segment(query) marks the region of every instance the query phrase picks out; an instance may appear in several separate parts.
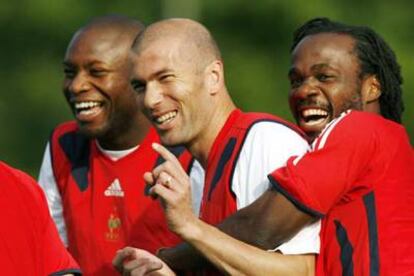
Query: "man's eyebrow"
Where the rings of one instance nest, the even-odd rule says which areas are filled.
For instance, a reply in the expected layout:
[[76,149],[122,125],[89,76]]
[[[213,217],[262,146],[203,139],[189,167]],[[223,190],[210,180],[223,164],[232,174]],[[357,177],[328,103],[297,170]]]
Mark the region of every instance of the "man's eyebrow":
[[[86,63],[86,66],[90,67],[96,65],[106,65],[106,63],[101,61],[96,61],[92,60],[92,61]],[[73,62],[69,60],[64,60],[62,63],[63,66],[76,66],[76,63]]]
[[172,72],[172,70],[168,68],[164,68],[160,70],[159,70],[154,73],[153,72],[153,76],[157,76],[167,73]]
[[334,69],[333,67],[326,63],[319,63],[321,64],[316,64],[311,67],[311,71],[318,71],[324,69]]

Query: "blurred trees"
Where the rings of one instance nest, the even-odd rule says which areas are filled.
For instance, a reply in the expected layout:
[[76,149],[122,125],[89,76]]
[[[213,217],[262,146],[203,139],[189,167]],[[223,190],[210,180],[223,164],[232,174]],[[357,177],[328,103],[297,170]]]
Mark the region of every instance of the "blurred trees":
[[2,90],[0,94],[0,158],[36,176],[46,142],[53,127],[60,122],[72,118],[61,92],[62,69],[61,62],[68,42],[75,31],[92,17],[112,13],[119,13],[139,19],[147,24],[165,17],[190,17],[199,20],[208,27],[216,38],[223,53],[228,87],[236,102],[244,110],[270,112],[291,119],[287,103],[288,82],[286,77],[289,64],[289,49],[293,30],[305,21],[315,16],[326,16],[336,20],[354,24],[370,26],[383,36],[395,51],[401,65],[404,78],[404,97],[406,108],[404,115],[404,123],[409,131],[412,143],[414,143],[414,102],[413,89],[414,59],[411,51],[414,44],[412,12],[414,5],[412,1],[344,0],[337,1],[321,0],[311,1],[287,0],[263,0],[257,1],[235,0],[202,0],[94,1],[66,0],[53,1],[39,0],[35,1],[23,0],[13,2],[3,0],[0,6],[0,32],[2,36],[0,44],[0,81]]

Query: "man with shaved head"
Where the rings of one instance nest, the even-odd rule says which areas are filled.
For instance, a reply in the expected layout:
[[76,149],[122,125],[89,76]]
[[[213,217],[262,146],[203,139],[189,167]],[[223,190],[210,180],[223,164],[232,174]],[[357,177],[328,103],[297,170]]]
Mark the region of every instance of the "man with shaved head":
[[[134,64],[131,83],[139,98],[144,103],[144,112],[158,131],[164,146],[184,145],[206,170],[205,182],[200,213],[201,219],[207,223],[215,225],[241,208],[249,204],[270,187],[266,175],[276,167],[283,166],[290,156],[304,153],[309,146],[300,131],[294,126],[272,115],[261,113],[244,113],[235,106],[227,90],[224,79],[223,65],[218,47],[208,30],[197,22],[186,19],[169,19],[150,25],[137,39],[132,52]],[[172,222],[176,220],[172,216],[180,216],[183,220],[196,218],[188,208],[175,209],[183,202],[189,205],[191,201],[185,191],[190,188],[189,178],[176,160],[161,145],[155,144],[154,149],[164,157],[167,161],[145,175],[146,181],[152,185],[151,194],[159,196],[166,205],[169,227],[180,236],[185,232]],[[311,224],[290,239],[284,240],[270,248],[286,254],[286,258],[295,262],[298,266],[282,271],[288,274],[297,271],[313,271],[314,254],[318,252],[319,244],[319,224]],[[128,273],[140,265],[133,250],[127,248],[117,254],[113,262],[121,272]],[[180,254],[180,247],[162,252],[169,252],[168,263],[175,269],[189,270],[193,267],[178,264],[186,261],[186,257]],[[294,229],[301,218],[292,217],[291,223],[287,224],[286,228]],[[290,216],[288,210],[280,216]],[[185,234],[184,239],[191,242]]]
[[[129,52],[134,39],[145,27],[139,22],[122,16],[112,15],[94,19],[75,33],[67,49],[63,62],[64,70],[63,92],[76,120],[64,123],[54,129],[46,149],[39,177],[39,181],[46,193],[53,217],[58,227],[60,235],[86,275],[112,275],[116,273],[111,264],[112,258],[116,251],[129,243],[155,253],[159,248],[176,244],[179,240],[177,236],[169,231],[160,204],[145,196],[145,184],[142,174],[162,162],[162,158],[151,149],[151,143],[159,141],[158,136],[142,113],[142,106],[136,101],[136,96],[129,83],[129,77],[131,66]],[[184,167],[189,168],[191,157],[182,147],[172,149],[181,159]]]

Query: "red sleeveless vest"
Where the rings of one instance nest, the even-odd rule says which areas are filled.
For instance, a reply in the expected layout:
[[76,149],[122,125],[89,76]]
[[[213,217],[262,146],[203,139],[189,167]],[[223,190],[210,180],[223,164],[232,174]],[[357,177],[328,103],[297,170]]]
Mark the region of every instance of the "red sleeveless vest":
[[[111,264],[113,258],[117,250],[128,245],[142,248],[153,253],[161,247],[173,246],[180,241],[176,235],[169,231],[159,202],[145,195],[146,186],[142,176],[144,172],[151,171],[154,167],[163,162],[162,158],[150,147],[153,142],[159,142],[159,138],[154,129],[150,130],[147,136],[135,151],[116,161],[112,161],[98,149],[95,140],[89,139],[80,133],[75,122],[68,122],[57,127],[52,134],[50,142],[52,166],[55,177],[62,200],[64,216],[67,230],[69,245],[68,249],[79,263],[84,273],[88,275],[117,275]],[[169,149],[178,156],[184,168],[188,170],[192,163],[191,155],[181,147]]]

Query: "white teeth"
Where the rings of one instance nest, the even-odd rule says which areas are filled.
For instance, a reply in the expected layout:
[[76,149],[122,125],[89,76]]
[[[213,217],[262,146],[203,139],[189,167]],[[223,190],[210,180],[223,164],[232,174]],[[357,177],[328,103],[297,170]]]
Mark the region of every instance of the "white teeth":
[[306,118],[306,117],[311,116],[327,116],[328,114],[329,113],[325,111],[320,109],[308,109],[303,111],[302,112],[302,116]]
[[155,119],[155,120],[158,124],[162,124],[172,119],[177,115],[177,111],[173,111],[168,113],[167,113]]
[[95,107],[100,105],[100,103],[98,102],[88,101],[90,102],[79,102],[74,104],[76,105],[74,105],[76,109],[87,109]]
[[89,115],[95,112],[92,110],[82,110],[81,112],[80,110],[80,114],[87,115]]

